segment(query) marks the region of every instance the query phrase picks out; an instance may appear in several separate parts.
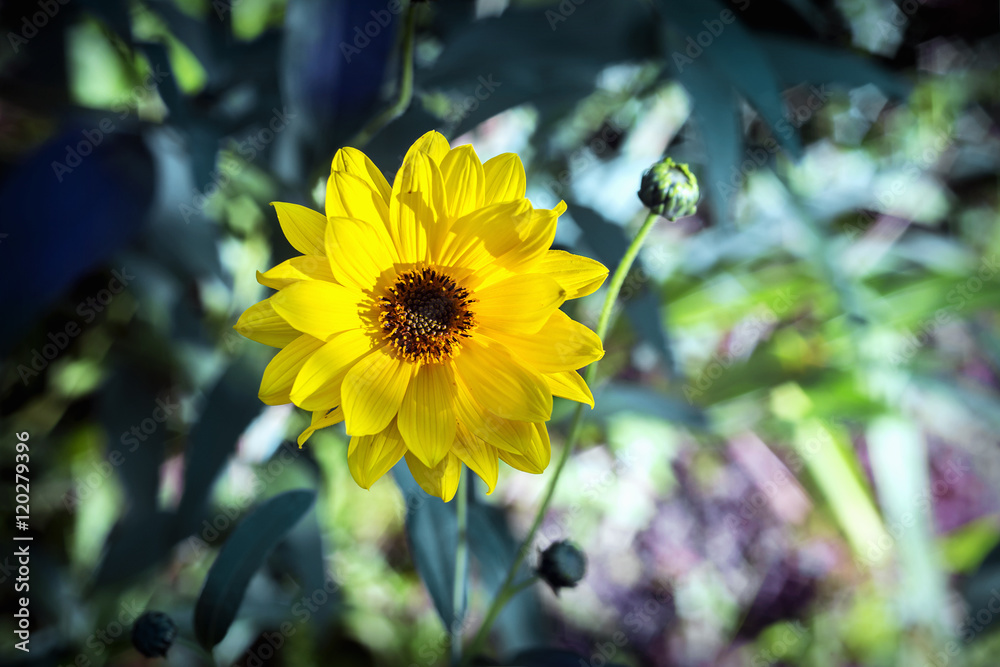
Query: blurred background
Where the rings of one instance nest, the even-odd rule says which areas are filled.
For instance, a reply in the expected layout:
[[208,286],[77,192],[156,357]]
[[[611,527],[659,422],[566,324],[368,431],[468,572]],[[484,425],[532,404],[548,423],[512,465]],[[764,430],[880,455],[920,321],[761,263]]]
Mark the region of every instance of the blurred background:
[[[1000,9],[996,3],[949,0],[437,0],[416,5],[414,97],[406,112],[361,146],[391,179],[410,143],[429,128],[475,147],[482,160],[512,150],[524,159],[534,206],[568,203],[555,244],[615,267],[645,213],[635,194],[643,171],[664,154],[692,164],[704,195],[695,216],[657,226],[626,283],[581,446],[571,457],[535,547],[572,538],[590,558],[586,578],[558,595],[539,585],[518,596],[499,620],[487,653],[500,664],[700,666],[997,665],[1000,601],[1000,203]],[[290,489],[314,489],[316,502],[249,573],[238,613],[213,653],[218,665],[438,665],[447,663],[447,540],[437,533],[451,509],[416,492],[404,469],[364,492],[350,479],[342,428],[322,430],[301,451],[293,443],[309,416],[291,406],[265,407],[255,393],[272,349],[241,338],[230,328],[243,309],[267,295],[254,275],[295,254],[280,232],[270,200],[319,207],[332,155],[397,98],[406,2],[385,0],[6,0],[0,11],[0,275],[2,279],[2,538],[12,546],[16,432],[30,436],[31,653],[15,650],[14,546],[3,547],[0,663],[79,666],[151,664],[131,645],[129,628],[145,609],[166,612],[179,628],[165,665],[210,665],[193,618],[207,572],[234,529],[256,506]],[[473,486],[468,631],[475,631],[549,480],[503,467],[495,494]],[[567,305],[576,319],[594,325],[604,291]],[[559,450],[571,408],[558,398],[550,431]]]

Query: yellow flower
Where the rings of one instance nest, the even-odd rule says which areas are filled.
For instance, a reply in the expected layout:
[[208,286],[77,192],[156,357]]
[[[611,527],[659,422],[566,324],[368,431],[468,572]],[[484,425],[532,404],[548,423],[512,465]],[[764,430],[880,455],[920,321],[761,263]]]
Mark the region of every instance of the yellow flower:
[[546,426],[554,395],[593,405],[593,396],[576,370],[604,356],[601,342],[593,332],[558,310],[564,301],[595,292],[609,273],[599,262],[550,248],[564,203],[551,210],[534,209],[525,198],[525,170],[516,154],[504,154],[482,163],[470,145],[451,149],[444,136],[430,131],[410,148],[392,186],[361,151],[347,147],[336,154],[327,186],[326,216],[295,204],[274,202],[283,233],[301,254],[257,276],[260,283],[279,291],[245,311],[234,328],[250,339],[281,349],[265,369],[258,396],[268,405],[291,403],[312,412],[312,423],[298,438],[300,446],[317,430],[343,421],[351,438],[347,456],[352,475],[361,487],[368,488],[404,456],[414,477],[427,492],[448,501],[454,496],[463,462],[494,489],[499,459],[524,472],[541,473],[550,461],[550,445]]

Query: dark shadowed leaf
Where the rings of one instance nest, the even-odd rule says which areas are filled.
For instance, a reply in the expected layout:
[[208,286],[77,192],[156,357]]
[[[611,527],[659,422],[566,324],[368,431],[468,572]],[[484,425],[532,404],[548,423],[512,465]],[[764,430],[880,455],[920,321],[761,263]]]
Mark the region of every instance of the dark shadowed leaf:
[[[479,565],[479,577],[491,597],[496,594],[516,555],[519,544],[510,531],[504,512],[501,508],[484,504],[474,493],[469,510],[469,541],[472,554]],[[515,651],[544,641],[545,618],[542,613],[536,593],[533,589],[526,589],[511,599],[497,618],[493,630],[499,638],[499,644],[509,651]],[[515,581],[520,581],[532,575],[525,561],[521,567]]]
[[[289,532],[284,541],[279,544],[269,562],[281,572],[290,572],[299,584],[303,596],[310,597],[322,590],[329,593],[330,588],[326,586],[326,575],[323,542],[315,510],[313,509]],[[318,627],[339,606],[335,603],[318,605],[314,614],[309,617]]]
[[222,376],[206,400],[198,423],[193,427],[188,440],[184,478],[184,492],[178,512],[185,522],[181,528],[186,534],[199,524],[213,485],[228,458],[235,450],[238,438],[250,422],[262,410],[255,389],[259,382],[259,373],[237,362]]
[[269,553],[314,503],[315,491],[302,489],[285,492],[267,500],[241,521],[227,540],[209,571],[194,610],[194,630],[200,644],[209,651],[224,637],[236,615],[250,579],[263,563]]
[[[156,86],[157,91],[169,110],[174,123],[182,126],[190,121],[190,110],[180,90],[175,77],[171,75],[172,69],[167,48],[165,44],[152,42],[142,42],[137,45],[149,60],[151,70],[157,81]],[[164,73],[167,75],[160,78],[159,73]]]
[[[512,8],[499,17],[478,21],[455,35],[431,70],[421,79],[424,86],[455,95],[460,106],[451,120],[457,134],[506,109],[528,102],[536,106],[555,105],[567,108],[593,90],[598,73],[613,63],[650,58],[655,55],[655,32],[649,8],[640,3],[566,3],[537,9]],[[484,51],[484,44],[494,47]]]
[[403,22],[404,13],[390,11],[385,0],[303,0],[288,4],[284,26],[285,38],[279,58],[283,98],[297,116],[280,138],[290,154],[298,159],[282,159],[277,168],[291,182],[315,177],[311,169],[318,167],[327,169],[334,151],[343,145],[375,114],[388,103],[380,95],[385,89],[386,70],[396,42],[395,37]]
[[[198,61],[205,69],[211,85],[221,78],[219,56],[219,51],[225,49],[227,45],[222,39],[219,43],[213,41],[214,32],[221,38],[229,24],[218,20],[217,10],[212,8],[209,21],[201,21],[185,12],[173,3],[162,0],[154,0],[149,3],[151,11],[164,21],[173,35],[179,39],[192,53]],[[230,12],[222,12],[223,16],[228,16]]]
[[[743,25],[729,4],[715,0],[663,0],[666,20],[676,26],[679,32],[669,41],[668,68],[680,74],[686,74],[685,83],[692,78],[710,78],[723,79],[745,97],[773,129],[780,127],[786,115],[781,86],[759,43],[761,39]],[[780,132],[775,134],[783,146],[796,157],[802,152],[798,137],[794,132]],[[706,47],[700,45],[701,33],[709,34],[712,38]],[[728,24],[721,19],[725,12],[734,19]]]
[[94,584],[98,587],[130,581],[164,559],[174,545],[173,528],[177,517],[171,512],[145,510],[128,513],[122,518],[109,535],[104,552],[94,578]]
[[154,153],[157,175],[156,182],[157,200],[149,215],[148,226],[142,240],[143,251],[181,278],[221,276],[221,268],[218,253],[214,251],[220,235],[218,226],[205,223],[204,214],[203,190],[195,186],[192,162],[185,139],[173,132],[157,129],[147,132],[146,138]]
[[[0,185],[0,203],[6,236],[3,240],[4,261],[0,262],[0,278],[8,285],[20,284],[20,289],[5,289],[0,296],[5,321],[0,330],[0,349],[13,342],[44,309],[82,276],[100,266],[130,241],[142,227],[153,198],[153,165],[149,150],[140,137],[123,129],[105,136],[98,129],[101,121],[107,122],[107,116],[90,116],[70,125],[20,164]],[[85,132],[102,137],[97,145],[88,139]],[[32,281],[22,280],[25,275],[33,275]]]
[[128,3],[124,0],[85,0],[80,4],[110,26],[125,43],[131,46],[132,42],[132,35],[130,25]]
[[[828,22],[816,5],[812,0],[783,0],[793,9],[815,30],[820,31],[826,28]],[[780,9],[780,6],[775,8]]]
[[743,147],[742,135],[737,115],[738,103],[735,93],[729,82],[717,77],[700,75],[692,69],[686,69],[678,78],[693,100],[693,115],[696,122],[703,150],[703,170],[699,180],[701,191],[707,194],[715,204],[720,222],[730,222],[731,197],[742,187],[742,176],[738,175]]
[[804,82],[817,84],[828,83],[855,87],[872,83],[889,95],[899,98],[906,98],[911,90],[909,84],[881,65],[877,60],[847,51],[834,49],[821,45],[774,35],[761,40],[761,46],[781,79],[787,85],[797,85]]
[[[446,628],[451,628],[455,618],[453,602],[455,553],[457,542],[457,520],[454,501],[446,504],[438,498],[429,496],[416,484],[404,460],[393,467],[393,474],[406,500],[407,513],[405,523],[411,552],[415,566],[430,595],[435,606]],[[462,474],[471,474],[466,470]]]
[[[149,379],[122,362],[114,371],[100,393],[100,414],[109,442],[105,459],[99,464],[100,474],[116,472],[124,488],[128,501],[129,510],[141,513],[152,512],[156,507],[159,489],[159,477],[168,425],[167,420],[176,415],[179,405],[174,402],[179,398],[166,392],[159,394]],[[144,426],[144,422],[154,425],[151,433]]]

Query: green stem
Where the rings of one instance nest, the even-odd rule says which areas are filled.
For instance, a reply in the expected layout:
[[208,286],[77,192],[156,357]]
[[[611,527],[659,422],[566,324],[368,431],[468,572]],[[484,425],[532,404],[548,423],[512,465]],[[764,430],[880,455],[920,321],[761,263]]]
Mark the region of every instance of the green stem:
[[[537,580],[537,576],[531,576],[513,586],[505,588],[501,588],[498,592],[494,604],[490,607],[481,627],[491,627],[497,616],[506,604],[520,592],[534,584]],[[481,644],[480,636],[478,633],[472,644],[469,651],[465,654],[465,658],[460,664],[464,665],[478,653],[479,644]]]
[[348,144],[357,148],[361,148],[383,128],[404,113],[411,103],[413,95],[415,30],[416,23],[417,3],[412,1],[408,4],[405,22],[403,40],[401,49],[402,55],[401,76],[397,98],[393,104],[365,125]]
[[[655,213],[649,213],[624,255],[611,279],[596,329],[597,336],[604,342],[609,327],[614,305],[629,272],[643,244],[660,216]],[[597,362],[588,366],[585,377],[590,383],[596,374]]]
[[467,478],[471,473],[462,466],[457,492],[457,538],[453,593],[453,614],[452,625],[449,629],[451,634],[451,662],[453,666],[459,665],[462,652],[462,632],[466,584],[468,573],[468,542],[467,538],[468,508]]
[[[508,600],[524,586],[513,586],[513,581],[531,546],[554,494],[560,475],[579,437],[582,427],[583,403],[578,403],[574,412],[567,440],[561,452],[543,499],[537,511],[533,522],[507,573],[505,578],[469,648],[462,664],[467,664],[484,646],[493,622]],[[657,213],[649,213],[637,234],[627,249],[610,281],[596,329],[597,336],[604,342],[610,325],[614,307],[628,273],[635,260],[642,245],[659,217]],[[585,380],[590,387],[595,379],[598,362],[588,365],[585,374]]]

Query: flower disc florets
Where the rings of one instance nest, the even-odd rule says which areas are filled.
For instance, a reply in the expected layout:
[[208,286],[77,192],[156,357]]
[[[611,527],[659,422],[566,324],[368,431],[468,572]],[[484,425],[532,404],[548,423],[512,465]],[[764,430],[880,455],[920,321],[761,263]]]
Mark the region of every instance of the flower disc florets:
[[458,285],[453,279],[431,268],[421,268],[401,275],[380,299],[381,310],[379,321],[386,339],[405,360],[412,362],[439,363],[450,358],[463,337],[468,337],[475,326],[475,319],[470,307],[475,301],[467,289]]

